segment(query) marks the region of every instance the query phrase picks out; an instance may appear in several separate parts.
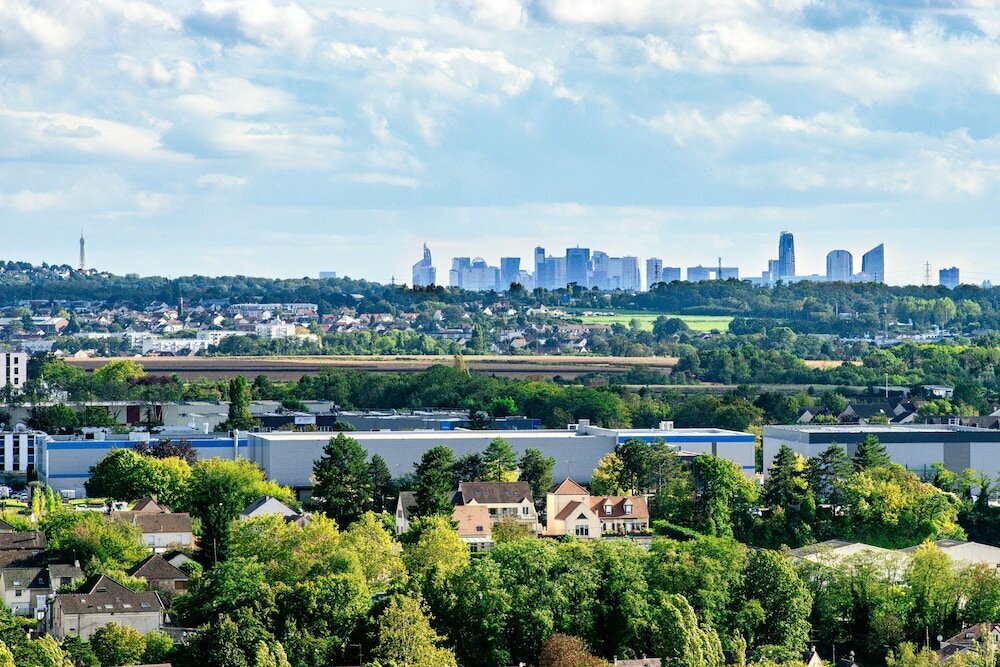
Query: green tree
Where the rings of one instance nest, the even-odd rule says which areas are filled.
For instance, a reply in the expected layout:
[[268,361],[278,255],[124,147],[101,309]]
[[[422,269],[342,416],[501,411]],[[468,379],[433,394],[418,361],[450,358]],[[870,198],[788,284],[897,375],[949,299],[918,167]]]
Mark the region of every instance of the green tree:
[[146,634],[145,638],[146,642],[146,646],[143,656],[143,662],[149,664],[161,664],[167,661],[173,649],[173,640],[163,632],[153,631]]
[[102,399],[120,401],[129,398],[135,385],[135,381],[143,377],[145,372],[140,364],[131,360],[114,360],[95,370],[90,381],[95,394]]
[[231,429],[248,430],[254,426],[255,422],[250,412],[250,391],[246,379],[242,376],[238,376],[230,380],[228,387],[229,408],[228,413],[227,427]]
[[109,623],[94,631],[90,639],[90,644],[95,654],[102,665],[132,665],[137,664],[141,661],[146,650],[147,639],[139,632],[133,628],[115,623]]
[[475,452],[468,452],[457,459],[453,467],[453,486],[457,486],[460,482],[481,482],[487,477],[488,471],[481,455]]
[[438,445],[425,451],[415,469],[416,482],[414,486],[418,516],[428,516],[438,514],[450,514],[452,509],[451,494],[453,488],[452,473],[455,460],[452,450],[446,446]]
[[386,666],[405,667],[456,667],[455,655],[448,649],[441,646],[445,639],[438,635],[431,626],[425,605],[417,598],[397,594],[390,597],[382,612],[376,621],[376,638],[375,657]]
[[924,629],[924,635],[951,634],[945,631],[952,625],[961,599],[961,586],[953,567],[950,557],[941,551],[932,543],[924,543],[917,548],[907,567],[903,578],[909,589],[908,593],[911,601],[911,622],[913,627]]
[[79,426],[79,419],[77,413],[63,403],[50,406],[37,406],[33,407],[27,421],[30,427],[53,435],[72,433]]
[[520,478],[529,484],[536,502],[540,501],[545,498],[546,494],[553,484],[552,472],[555,462],[555,458],[545,456],[540,450],[533,448],[526,448],[519,461]]
[[891,461],[885,447],[874,434],[869,434],[859,443],[853,459],[854,468],[859,471],[871,468],[890,465]]
[[345,527],[372,507],[373,484],[367,462],[367,452],[361,447],[360,442],[341,433],[329,439],[324,448],[322,457],[314,463],[313,470],[314,486],[314,502],[328,516],[336,520],[341,527]]
[[406,580],[406,569],[402,560],[402,548],[380,518],[371,512],[366,512],[343,533],[342,546],[357,557],[369,588],[373,591],[379,592],[393,589]]
[[286,503],[295,504],[294,494],[289,490],[265,479],[260,469],[253,463],[244,459],[230,461],[216,458],[199,461],[193,470],[188,485],[184,509],[188,511],[201,522],[202,529],[201,546],[207,560],[214,563],[224,557],[230,533],[231,524],[238,516],[240,511],[251,502],[263,496],[270,495]]
[[380,455],[374,454],[371,459],[368,466],[368,477],[371,482],[372,490],[373,506],[376,511],[385,511],[387,502],[387,496],[392,484],[392,475],[385,461]]
[[590,486],[590,490],[593,495],[604,496],[617,496],[622,495],[626,492],[621,480],[625,477],[623,461],[617,454],[612,452],[602,457],[592,475]]
[[[76,636],[70,635],[63,639],[61,645],[63,650],[69,657],[72,667],[100,667],[100,664],[89,643]],[[0,667],[5,667],[1,659],[0,661]]]
[[475,560],[471,566],[460,571],[448,582],[454,593],[454,603],[447,616],[451,619],[449,636],[456,644],[456,651],[463,665],[474,667],[487,667],[511,664],[508,627],[511,610],[511,597],[504,584],[499,565],[490,558]]
[[578,637],[558,633],[549,637],[542,646],[539,658],[539,667],[606,667],[608,663],[590,653],[584,641]]
[[492,440],[483,453],[483,460],[486,473],[485,481],[500,482],[509,482],[517,480],[517,465],[516,454],[507,441],[498,437]]
[[114,449],[91,468],[91,478],[85,485],[90,496],[126,501],[135,500],[144,496],[157,495],[167,503],[176,502],[183,494],[186,481],[190,474],[190,467],[182,460],[154,460],[143,458],[132,450]]
[[652,652],[666,663],[680,667],[721,667],[725,662],[719,637],[711,627],[703,627],[699,624],[693,608],[682,595],[674,594],[661,595],[653,610],[652,621]]
[[637,494],[648,488],[653,460],[653,448],[647,443],[637,439],[629,439],[616,447],[616,453],[622,462],[622,485],[630,494]]
[[461,539],[449,519],[445,517],[432,515],[419,518],[411,527],[408,541],[404,545],[403,558],[409,574],[421,583],[425,583],[438,581],[466,567],[469,562],[469,549]]
[[846,480],[853,471],[852,463],[843,447],[833,442],[824,451],[808,460],[808,477],[809,485],[818,500],[822,502],[833,502],[836,482]]
[[778,552],[763,549],[750,552],[744,569],[741,595],[745,609],[749,606],[758,611],[742,617],[746,619],[752,618],[757,622],[745,628],[752,645],[759,649],[769,646],[800,654],[807,646],[810,628],[809,619],[812,603],[812,597],[786,557]]
[[694,458],[692,466],[692,477],[695,488],[694,515],[694,524],[697,529],[709,535],[733,537],[735,524],[746,519],[748,512],[757,500],[757,489],[753,482],[745,477],[737,465],[730,461],[708,454],[702,454]]
[[0,643],[0,667],[15,667],[14,656],[6,644]]
[[63,510],[45,517],[43,525],[49,540],[48,548],[59,554],[69,562],[78,561],[85,564],[86,568],[91,569],[90,562],[95,561],[108,570],[125,570],[149,554],[143,545],[141,530],[130,522],[118,520],[110,521],[98,513]]

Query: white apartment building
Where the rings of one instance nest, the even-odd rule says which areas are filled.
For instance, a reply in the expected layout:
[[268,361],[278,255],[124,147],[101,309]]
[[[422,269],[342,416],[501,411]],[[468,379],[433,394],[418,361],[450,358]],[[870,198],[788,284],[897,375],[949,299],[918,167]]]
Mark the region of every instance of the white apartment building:
[[2,352],[0,355],[0,387],[10,386],[15,389],[21,390],[27,378],[27,363],[30,356],[25,352]]

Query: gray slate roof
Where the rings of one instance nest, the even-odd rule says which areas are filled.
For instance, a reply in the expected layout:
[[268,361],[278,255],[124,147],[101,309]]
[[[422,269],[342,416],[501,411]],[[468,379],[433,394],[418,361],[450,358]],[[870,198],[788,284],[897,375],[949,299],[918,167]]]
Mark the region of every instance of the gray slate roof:
[[63,613],[76,614],[103,614],[112,613],[119,614],[161,612],[164,608],[158,594],[154,592],[137,592],[127,588],[102,574],[88,580],[77,594],[56,594],[54,603],[62,609]]

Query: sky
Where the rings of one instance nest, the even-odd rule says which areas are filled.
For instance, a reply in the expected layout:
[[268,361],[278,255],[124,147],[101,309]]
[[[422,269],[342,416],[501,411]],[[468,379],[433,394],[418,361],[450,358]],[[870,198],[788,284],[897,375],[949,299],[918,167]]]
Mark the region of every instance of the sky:
[[0,0],[0,226],[4,259],[76,264],[79,232],[86,234],[88,266],[120,273],[303,277],[326,271],[373,280],[407,282],[426,241],[443,277],[453,256],[522,256],[526,265],[536,244],[556,255],[577,244],[617,255],[658,256],[668,265],[737,265],[743,276],[759,275],[777,252],[778,233],[795,233],[799,273],[823,272],[826,251],[844,247],[856,256],[884,241],[888,283],[920,283],[924,265],[961,267],[963,282],[1000,281],[994,250],[1000,241],[996,212],[1000,206],[1000,0],[715,0],[377,0],[376,4],[266,0]]

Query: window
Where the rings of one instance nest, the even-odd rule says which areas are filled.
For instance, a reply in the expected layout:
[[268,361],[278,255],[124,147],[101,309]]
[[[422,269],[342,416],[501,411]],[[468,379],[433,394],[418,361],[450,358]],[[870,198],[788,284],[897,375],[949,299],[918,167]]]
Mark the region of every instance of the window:
[[530,512],[530,508],[526,506],[522,507],[522,515],[527,516],[528,516]]
[[575,536],[582,537],[589,536],[589,526],[585,524],[581,525],[577,525],[575,528]]
[[477,532],[484,532],[484,527],[481,525],[477,525],[476,528]]
[[626,503],[624,507],[624,510],[625,514],[631,515],[633,511],[633,505],[630,503]]
[[23,593],[23,591],[19,589],[16,589],[15,592],[15,597],[22,597]]
[[613,510],[612,505],[608,504],[607,503],[604,507],[605,513],[607,515],[611,515]]

